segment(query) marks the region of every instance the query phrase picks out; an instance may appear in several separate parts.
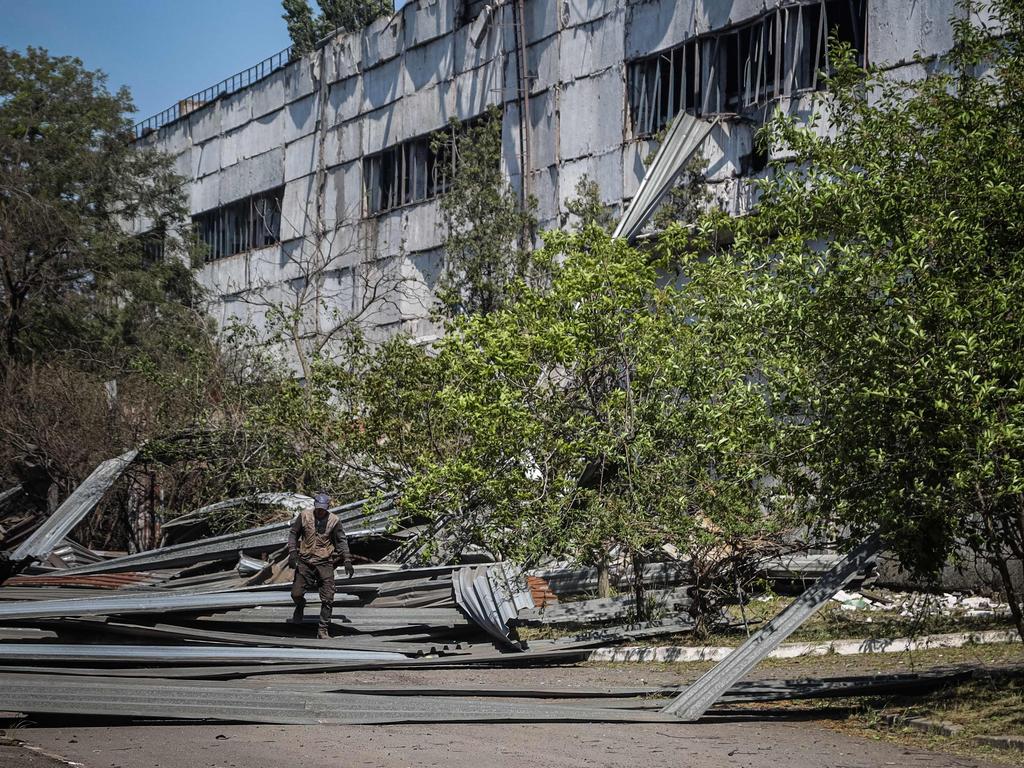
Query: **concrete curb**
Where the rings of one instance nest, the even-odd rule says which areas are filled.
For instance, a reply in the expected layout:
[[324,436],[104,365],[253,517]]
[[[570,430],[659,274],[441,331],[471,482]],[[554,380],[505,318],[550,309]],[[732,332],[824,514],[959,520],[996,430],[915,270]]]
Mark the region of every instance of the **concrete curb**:
[[925,718],[906,718],[900,715],[891,714],[882,716],[883,721],[890,727],[906,727],[923,733],[950,736],[958,736],[964,727],[953,723]]
[[976,744],[994,747],[998,749],[1013,750],[1024,752],[1024,737],[1018,736],[976,736],[971,739]]
[[[839,655],[854,655],[876,653],[898,653],[907,651],[946,648],[957,648],[972,644],[996,644],[1020,642],[1019,636],[1013,630],[993,630],[977,632],[940,634],[913,638],[906,637],[877,639],[839,640],[816,643],[784,643],[771,653],[768,658],[791,658],[834,654]],[[588,661],[607,662],[680,662],[719,661],[725,658],[735,649],[731,647],[698,647],[672,646],[650,647],[627,646],[594,649],[588,657]]]
[[[899,715],[883,715],[882,720],[891,727],[906,727],[927,734],[934,734],[952,737],[957,737],[963,732],[964,726],[952,723],[924,718],[914,718],[906,719]],[[987,746],[997,749],[1024,752],[1024,737],[1008,735],[980,735],[970,737],[970,741],[976,745]]]

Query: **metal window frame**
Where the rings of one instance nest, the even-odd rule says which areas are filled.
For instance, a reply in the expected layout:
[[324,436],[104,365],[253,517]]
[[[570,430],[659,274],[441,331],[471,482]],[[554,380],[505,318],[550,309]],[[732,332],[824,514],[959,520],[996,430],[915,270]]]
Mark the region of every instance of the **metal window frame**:
[[[192,216],[193,227],[199,238],[210,248],[203,260],[208,263],[280,243],[281,239],[282,202],[285,188],[281,186],[261,191]],[[256,237],[261,222],[266,233],[261,237]],[[270,217],[268,225],[267,210],[270,206],[276,215]],[[257,206],[262,203],[263,211]]]
[[[852,26],[853,44],[861,61],[867,61],[866,25],[870,0],[803,0],[766,11],[756,18],[690,38],[671,48],[626,62],[626,98],[634,138],[648,137],[670,124],[677,111],[684,110],[696,115],[722,114],[737,107],[745,108],[820,87],[818,70],[829,67],[826,43],[828,32],[828,5],[845,4]],[[726,35],[737,35],[735,61],[722,61],[722,42]],[[736,93],[726,90],[726,77],[720,76],[734,68],[736,76]],[[816,33],[805,26],[815,23],[808,10],[813,8],[818,15]],[[681,58],[684,76],[678,83],[676,59]],[[667,110],[662,105],[664,88],[669,88]],[[742,38],[746,34],[746,51]]]

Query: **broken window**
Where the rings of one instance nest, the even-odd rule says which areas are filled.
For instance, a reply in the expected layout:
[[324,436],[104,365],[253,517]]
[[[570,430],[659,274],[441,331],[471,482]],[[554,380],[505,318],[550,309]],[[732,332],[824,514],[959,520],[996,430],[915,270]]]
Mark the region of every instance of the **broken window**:
[[142,265],[149,266],[160,263],[164,260],[166,237],[166,226],[163,224],[159,224],[151,229],[138,235],[137,237],[142,249]]
[[435,155],[431,148],[431,136],[424,136],[394,146],[364,159],[364,180],[367,216],[384,212],[400,206],[430,199],[443,191],[444,181],[438,171]]
[[753,21],[697,37],[669,50],[631,62],[627,69],[628,98],[634,134],[638,136],[650,135],[666,127],[681,109],[696,114],[738,113],[778,96],[820,87],[819,71],[829,69],[827,46],[830,32],[852,46],[862,66],[865,60],[866,0],[814,0],[772,10]]
[[208,246],[205,261],[209,262],[253,249],[275,244],[280,242],[282,187],[256,194],[192,217],[198,238]]
[[[365,157],[363,163],[364,195],[367,216],[385,212],[401,206],[424,201],[444,193],[448,186],[450,174],[456,161],[452,148],[446,145],[436,149],[432,146],[435,134],[431,133],[396,145],[378,153]],[[461,131],[476,125],[484,118],[479,116],[461,124]]]

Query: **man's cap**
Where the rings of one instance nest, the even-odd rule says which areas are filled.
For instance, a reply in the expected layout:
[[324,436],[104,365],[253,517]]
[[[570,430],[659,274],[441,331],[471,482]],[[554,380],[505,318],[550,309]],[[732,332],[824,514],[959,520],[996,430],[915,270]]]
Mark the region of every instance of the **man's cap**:
[[314,509],[319,509],[328,510],[330,505],[330,499],[327,493],[322,492],[315,494],[314,501]]

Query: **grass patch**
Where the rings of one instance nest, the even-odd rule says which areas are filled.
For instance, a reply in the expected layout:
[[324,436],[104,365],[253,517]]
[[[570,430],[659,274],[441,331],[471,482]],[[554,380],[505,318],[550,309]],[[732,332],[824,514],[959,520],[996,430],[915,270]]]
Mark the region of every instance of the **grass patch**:
[[[1014,674],[993,673],[990,677],[974,680],[920,697],[893,697],[845,701],[850,708],[847,718],[832,721],[831,727],[865,736],[964,756],[979,757],[1015,765],[1024,764],[1024,755],[1018,752],[975,744],[972,739],[980,735],[1011,736],[1024,736],[1024,669]],[[958,726],[963,729],[954,735],[922,733],[906,724],[910,719],[924,718]],[[843,706],[839,701],[830,706]],[[890,717],[898,718],[891,724]]]

